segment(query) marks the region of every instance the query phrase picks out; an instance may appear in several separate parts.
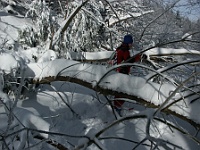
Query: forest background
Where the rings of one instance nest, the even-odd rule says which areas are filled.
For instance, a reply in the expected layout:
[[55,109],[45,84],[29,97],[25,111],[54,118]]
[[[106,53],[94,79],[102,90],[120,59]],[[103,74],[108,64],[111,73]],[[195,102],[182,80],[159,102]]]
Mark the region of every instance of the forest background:
[[[70,0],[44,1],[40,0],[28,1],[0,0],[0,52],[0,71],[1,75],[0,96],[1,100],[0,115],[1,122],[0,129],[0,143],[1,149],[105,149],[142,149],[198,149],[200,142],[199,130],[200,126],[199,111],[199,80],[200,19],[198,11],[200,4],[200,0],[190,0],[186,1],[174,0],[165,1],[159,0],[84,0]],[[110,59],[116,47],[120,45],[125,34],[131,34],[134,38],[134,48],[130,51],[132,58],[140,52],[144,57],[141,61],[133,64],[126,62],[120,65],[112,65]],[[126,103],[123,107],[123,117],[118,116],[112,105],[114,95],[123,96]],[[125,65],[131,66],[131,75],[125,75],[115,72],[116,68]]]

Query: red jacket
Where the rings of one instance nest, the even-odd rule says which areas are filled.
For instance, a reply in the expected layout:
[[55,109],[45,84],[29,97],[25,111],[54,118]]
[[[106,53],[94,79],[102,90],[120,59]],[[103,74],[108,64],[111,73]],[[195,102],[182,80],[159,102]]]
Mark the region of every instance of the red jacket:
[[[119,47],[118,47],[116,51],[117,51],[117,64],[120,64],[125,61],[129,59],[130,58],[130,54],[129,50],[130,50],[129,46],[127,44],[123,44]],[[128,66],[124,66],[126,67],[121,67],[117,69],[118,72],[126,74],[129,74],[130,70],[130,67]],[[135,57],[131,62],[135,62],[140,61],[140,55],[139,55]]]
[[[130,49],[128,45],[127,44],[123,44],[119,47],[118,47],[116,51],[117,51],[117,64],[120,64],[130,58],[130,54],[129,49]],[[118,72],[126,74],[129,74],[130,70],[130,67],[121,67],[117,69]]]

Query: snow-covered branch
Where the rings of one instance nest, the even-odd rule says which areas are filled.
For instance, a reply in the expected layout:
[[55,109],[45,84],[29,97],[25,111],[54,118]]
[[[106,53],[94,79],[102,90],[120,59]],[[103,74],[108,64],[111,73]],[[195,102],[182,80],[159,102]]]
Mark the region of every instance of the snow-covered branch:
[[[173,84],[165,83],[161,84],[155,83],[151,81],[148,81],[144,78],[132,76],[129,76],[117,73],[113,73],[112,71],[104,78],[105,74],[110,71],[104,66],[95,65],[89,64],[80,64],[75,61],[59,60],[48,62],[40,64],[30,64],[28,70],[27,68],[26,77],[30,78],[30,77],[34,78],[35,82],[42,83],[48,83],[54,81],[65,81],[74,82],[80,84],[97,91],[105,94],[106,95],[111,95],[109,94],[117,95],[137,101],[146,105],[150,107],[157,107],[165,101],[175,89],[175,87]],[[199,122],[192,119],[190,113],[186,114],[185,113],[183,117],[177,108],[172,107],[172,108],[163,111],[168,112],[188,121],[194,125],[198,126]],[[181,108],[180,111],[182,111],[189,108]],[[143,91],[147,91],[149,92],[144,94]],[[98,83],[98,86],[93,87]],[[63,66],[64,63],[67,66]],[[61,73],[60,70],[64,70]],[[99,84],[98,81],[102,81]],[[32,74],[29,73],[32,72]]]
[[68,19],[64,21],[66,22],[61,23],[64,25],[61,25],[61,26],[58,30],[54,35],[53,39],[51,40],[53,40],[52,45],[49,46],[49,50],[50,48],[51,50],[59,38],[60,37],[62,38],[63,35],[66,30],[74,17],[89,0],[87,0],[85,1],[78,6],[71,14],[70,17],[66,18]]

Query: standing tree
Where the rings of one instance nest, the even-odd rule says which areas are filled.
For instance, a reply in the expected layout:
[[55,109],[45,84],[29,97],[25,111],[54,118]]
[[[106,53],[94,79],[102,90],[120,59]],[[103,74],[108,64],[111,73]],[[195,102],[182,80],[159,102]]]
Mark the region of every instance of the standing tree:
[[[3,149],[14,149],[33,148],[40,149],[45,148],[50,150],[49,143],[59,149],[123,149],[125,146],[131,149],[184,149],[173,137],[177,132],[183,137],[191,142],[197,147],[200,143],[199,136],[200,122],[199,117],[195,116],[200,110],[195,107],[199,105],[199,51],[189,49],[195,42],[195,47],[200,44],[198,23],[193,23],[182,16],[179,11],[173,11],[178,1],[166,5],[163,1],[133,1],[118,0],[116,1],[99,1],[91,0],[77,1],[68,1],[66,9],[66,18],[59,24],[56,18],[52,24],[52,17],[51,11],[45,1],[33,1],[33,7],[28,11],[35,24],[28,32],[31,36],[24,35],[30,47],[48,45],[50,48],[60,52],[60,57],[65,58],[66,52],[74,51],[78,52],[87,51],[100,51],[101,46],[110,49],[117,45],[116,41],[120,41],[122,35],[128,32],[134,34],[138,43],[142,45],[141,50],[145,59],[138,64],[125,63],[109,68],[102,65],[97,65],[61,59],[39,63],[30,64],[26,64],[17,57],[12,54],[8,54],[7,50],[2,51],[1,57],[0,80],[0,96],[1,104],[6,110],[3,115],[7,115],[6,125],[0,131],[0,144]],[[66,126],[67,130],[71,130],[75,124],[80,125],[79,134],[72,133],[68,134],[64,131],[59,131],[59,123],[67,119],[61,115],[53,116],[48,123],[45,119],[17,106],[20,99],[21,90],[27,78],[34,82],[39,84],[48,83],[48,89],[52,89],[53,93],[46,93],[42,91],[45,95],[44,97],[52,97],[52,103],[56,101],[56,107],[63,106],[65,113],[72,116],[66,123],[73,122],[72,126]],[[131,113],[122,117],[117,117],[115,113],[112,109],[112,99],[108,98],[113,95],[119,95],[134,106],[140,106],[136,113]],[[79,84],[96,92],[96,95],[89,98],[82,100],[82,95],[78,98],[78,102],[75,102],[75,90],[71,93],[62,93],[61,89],[65,82],[73,82]],[[116,68],[123,66],[130,66],[134,67],[136,71],[141,71],[136,75],[130,76],[113,72]],[[113,117],[111,123],[97,115],[103,107],[103,114]],[[99,122],[103,124],[100,129],[95,125],[90,122],[97,118]],[[4,68],[5,58],[14,61],[8,65],[9,71]],[[91,118],[84,120],[84,113],[87,109]],[[6,92],[4,91],[6,84],[15,86]],[[54,84],[57,81],[64,81],[61,86],[57,88]],[[94,103],[101,107],[97,110],[93,110]],[[87,103],[84,112],[79,110]],[[82,101],[81,106],[75,104]],[[80,126],[88,122],[87,126]]]

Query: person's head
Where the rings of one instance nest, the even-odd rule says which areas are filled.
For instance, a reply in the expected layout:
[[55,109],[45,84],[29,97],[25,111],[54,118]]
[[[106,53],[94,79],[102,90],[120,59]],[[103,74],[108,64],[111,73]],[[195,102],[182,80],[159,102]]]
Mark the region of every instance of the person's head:
[[129,34],[125,35],[124,38],[123,43],[129,45],[130,49],[132,47],[133,43],[133,37]]

